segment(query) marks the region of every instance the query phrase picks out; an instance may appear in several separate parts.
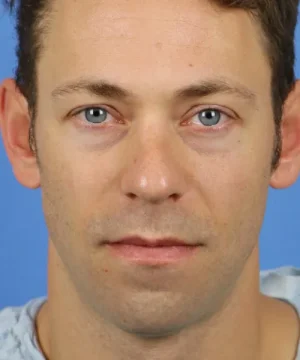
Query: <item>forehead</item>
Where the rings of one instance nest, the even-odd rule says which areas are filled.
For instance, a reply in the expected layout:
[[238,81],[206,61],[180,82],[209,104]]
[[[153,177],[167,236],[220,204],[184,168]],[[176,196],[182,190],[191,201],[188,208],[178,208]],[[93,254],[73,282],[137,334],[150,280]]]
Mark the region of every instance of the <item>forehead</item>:
[[87,0],[83,1],[65,0],[57,0],[51,18],[50,30],[45,40],[45,50],[41,59],[40,66],[44,77],[47,77],[52,86],[71,80],[76,76],[89,77],[96,76],[125,85],[136,80],[136,87],[156,84],[162,88],[165,84],[171,86],[178,86],[185,82],[190,82],[195,75],[211,77],[217,74],[224,78],[230,76],[236,81],[243,79],[258,87],[258,73],[261,69],[260,80],[269,82],[271,74],[260,40],[259,28],[245,11],[234,9],[221,9],[209,1],[201,0],[153,0],[145,2],[140,0]]

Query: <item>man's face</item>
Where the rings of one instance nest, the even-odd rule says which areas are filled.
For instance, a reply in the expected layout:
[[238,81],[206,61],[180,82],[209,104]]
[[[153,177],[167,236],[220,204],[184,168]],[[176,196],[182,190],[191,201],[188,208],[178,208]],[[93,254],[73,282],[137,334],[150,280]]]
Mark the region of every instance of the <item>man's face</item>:
[[[50,29],[38,68],[38,107],[36,135],[41,167],[41,181],[44,210],[50,237],[80,296],[103,317],[126,329],[149,332],[160,327],[161,333],[184,326],[209,313],[222,302],[256,248],[263,218],[271,170],[274,130],[270,85],[271,73],[261,42],[258,27],[244,11],[222,10],[205,1],[191,0],[141,2],[136,0],[101,1],[89,0],[76,2],[58,0],[51,18]],[[139,266],[113,257],[103,244],[107,240],[117,239],[129,235],[138,235],[150,238],[175,237],[203,246],[193,258],[175,265],[156,267]],[[82,91],[51,93],[68,83],[84,80],[117,84],[132,94],[128,97],[111,97],[109,92],[102,96]],[[206,97],[194,91],[192,96],[178,96],[178,90],[207,82],[225,83],[236,91],[208,92]]]

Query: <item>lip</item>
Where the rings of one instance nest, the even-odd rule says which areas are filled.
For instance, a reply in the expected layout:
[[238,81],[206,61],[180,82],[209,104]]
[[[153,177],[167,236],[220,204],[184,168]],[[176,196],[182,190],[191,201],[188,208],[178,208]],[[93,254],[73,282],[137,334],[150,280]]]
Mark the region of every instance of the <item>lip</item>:
[[190,245],[185,242],[175,238],[153,239],[151,240],[138,237],[128,237],[117,241],[106,243],[107,247],[109,250],[111,255],[129,263],[150,266],[157,266],[175,264],[179,264],[191,258],[201,248],[200,244],[194,245]]
[[177,246],[192,246],[192,244],[188,244],[188,243],[182,240],[173,237],[163,238],[149,239],[138,236],[130,236],[128,237],[124,237],[124,238],[109,242],[109,244],[116,244],[131,245],[149,247],[158,247]]

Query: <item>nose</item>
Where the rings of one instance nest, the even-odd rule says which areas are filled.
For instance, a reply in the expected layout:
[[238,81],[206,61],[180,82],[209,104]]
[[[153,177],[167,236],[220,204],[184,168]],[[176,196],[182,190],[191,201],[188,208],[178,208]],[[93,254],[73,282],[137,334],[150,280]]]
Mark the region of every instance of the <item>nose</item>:
[[187,177],[182,154],[180,156],[180,149],[176,148],[176,144],[161,137],[159,138],[153,138],[146,140],[144,136],[143,141],[137,141],[135,146],[133,147],[131,142],[130,155],[121,179],[121,189],[124,194],[132,199],[139,199],[145,202],[152,203],[161,203],[169,199],[173,200],[177,200],[181,198],[187,190]]

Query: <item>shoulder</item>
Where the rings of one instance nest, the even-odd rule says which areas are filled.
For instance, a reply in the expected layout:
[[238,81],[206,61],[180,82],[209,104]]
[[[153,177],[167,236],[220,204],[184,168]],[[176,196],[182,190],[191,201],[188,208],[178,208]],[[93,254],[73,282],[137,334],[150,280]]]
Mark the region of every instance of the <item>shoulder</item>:
[[261,293],[267,296],[280,299],[290,303],[295,307],[298,312],[300,318],[300,268],[289,266],[268,270],[260,271],[260,287]]
[[[283,316],[280,322],[283,328],[285,323],[286,333],[290,332],[288,328],[292,323],[291,329],[295,329],[292,333],[291,337],[297,335],[297,341],[299,340],[300,318],[300,268],[288,266],[268,270],[260,271],[260,285],[261,293],[267,296],[267,297],[282,300],[293,306],[294,312],[286,307],[285,306],[285,311],[281,311]],[[297,342],[296,359],[300,360],[300,344]],[[297,313],[297,317],[295,317],[295,312]]]
[[289,266],[284,267],[275,268],[273,269],[260,271],[260,288],[262,293],[268,296],[274,297],[283,298],[287,300],[292,300],[300,303],[300,268]]
[[8,307],[0,310],[0,360],[4,360],[6,358],[10,359],[10,357],[18,359],[16,356],[19,351],[20,347],[20,341],[21,341],[16,332],[16,328],[18,323],[19,323],[21,311],[21,307]]
[[44,300],[43,298],[38,298],[30,301],[26,304],[22,306],[8,307],[0,310],[0,360],[22,360],[27,358],[26,354],[28,351],[28,344],[33,337],[34,331],[34,317],[35,313]]

